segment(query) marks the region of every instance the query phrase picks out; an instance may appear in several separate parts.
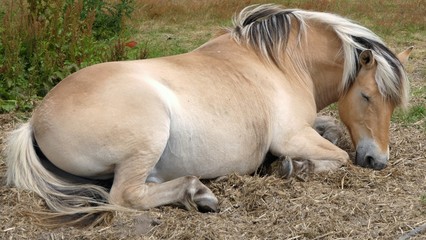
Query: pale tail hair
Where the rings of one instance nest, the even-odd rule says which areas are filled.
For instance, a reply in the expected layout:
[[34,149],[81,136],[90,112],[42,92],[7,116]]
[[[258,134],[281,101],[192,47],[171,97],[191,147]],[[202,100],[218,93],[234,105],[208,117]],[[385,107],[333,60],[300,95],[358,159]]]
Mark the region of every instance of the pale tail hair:
[[34,192],[44,199],[46,203],[53,212],[39,212],[29,215],[34,215],[41,225],[55,227],[61,225],[79,225],[92,226],[102,222],[108,222],[114,211],[135,211],[116,205],[108,204],[108,192],[102,187],[92,184],[77,184],[66,181],[48,171],[42,164],[34,148],[33,135],[33,131],[30,122],[24,124],[9,135],[6,147],[6,162],[7,166],[6,179],[7,185],[29,190]]

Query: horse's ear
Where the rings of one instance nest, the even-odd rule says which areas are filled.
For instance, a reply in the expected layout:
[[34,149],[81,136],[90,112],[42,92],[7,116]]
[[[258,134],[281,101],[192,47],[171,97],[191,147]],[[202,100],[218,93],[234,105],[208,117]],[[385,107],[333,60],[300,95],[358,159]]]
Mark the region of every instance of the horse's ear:
[[359,63],[364,67],[367,69],[371,69],[375,64],[375,60],[373,54],[371,50],[363,50],[359,56]]
[[397,55],[397,57],[402,64],[405,64],[407,62],[411,52],[413,50],[414,46],[412,46],[408,48],[402,52]]

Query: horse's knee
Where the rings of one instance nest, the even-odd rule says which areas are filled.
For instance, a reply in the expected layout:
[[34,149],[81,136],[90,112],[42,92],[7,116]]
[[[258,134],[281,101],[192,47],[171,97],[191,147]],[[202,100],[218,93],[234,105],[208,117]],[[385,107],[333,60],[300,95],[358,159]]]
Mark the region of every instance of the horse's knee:
[[148,209],[149,207],[144,206],[143,201],[141,201],[142,196],[143,197],[145,191],[146,185],[145,187],[142,183],[140,186],[134,187],[124,186],[120,186],[118,187],[113,185],[111,189],[110,194],[109,203],[114,204],[122,206],[131,208],[135,208],[145,210],[143,209]]

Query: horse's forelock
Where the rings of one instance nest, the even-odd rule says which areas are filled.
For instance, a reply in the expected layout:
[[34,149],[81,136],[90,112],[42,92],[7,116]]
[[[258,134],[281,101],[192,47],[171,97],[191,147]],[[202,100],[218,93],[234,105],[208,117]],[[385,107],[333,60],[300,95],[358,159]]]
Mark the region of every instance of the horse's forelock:
[[396,106],[400,105],[405,108],[407,106],[409,93],[409,83],[403,67],[400,61],[396,57],[393,53],[390,55],[386,54],[386,52],[382,52],[380,51],[375,51],[377,54],[375,58],[377,62],[378,66],[376,72],[376,81],[378,85],[380,91],[383,96],[389,100]]
[[[372,50],[377,63],[377,67],[375,79],[381,94],[384,98],[392,102],[396,106],[400,105],[405,108],[408,101],[408,90],[409,92],[408,80],[403,66],[394,53],[389,50],[383,43],[371,39],[352,36],[355,42],[360,45],[355,50],[356,52],[354,61],[357,67],[357,72],[360,67],[358,61],[358,56],[361,51],[368,49]],[[353,81],[354,80],[348,80],[346,89],[348,89]]]

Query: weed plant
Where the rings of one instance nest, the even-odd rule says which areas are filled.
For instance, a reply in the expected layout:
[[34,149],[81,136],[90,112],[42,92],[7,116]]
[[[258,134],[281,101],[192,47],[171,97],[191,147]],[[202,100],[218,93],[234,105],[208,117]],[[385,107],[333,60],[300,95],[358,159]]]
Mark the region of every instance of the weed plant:
[[127,49],[123,49],[124,45],[120,47],[121,51],[117,52],[117,44],[125,44],[121,38],[125,38],[129,33],[125,25],[125,19],[130,17],[133,10],[133,0],[116,1],[112,4],[102,0],[60,0],[56,1],[42,0],[0,0],[0,112],[6,112],[16,110],[26,111],[32,109],[36,100],[44,95],[56,84],[65,77],[79,69],[97,63],[106,61],[127,59]]

